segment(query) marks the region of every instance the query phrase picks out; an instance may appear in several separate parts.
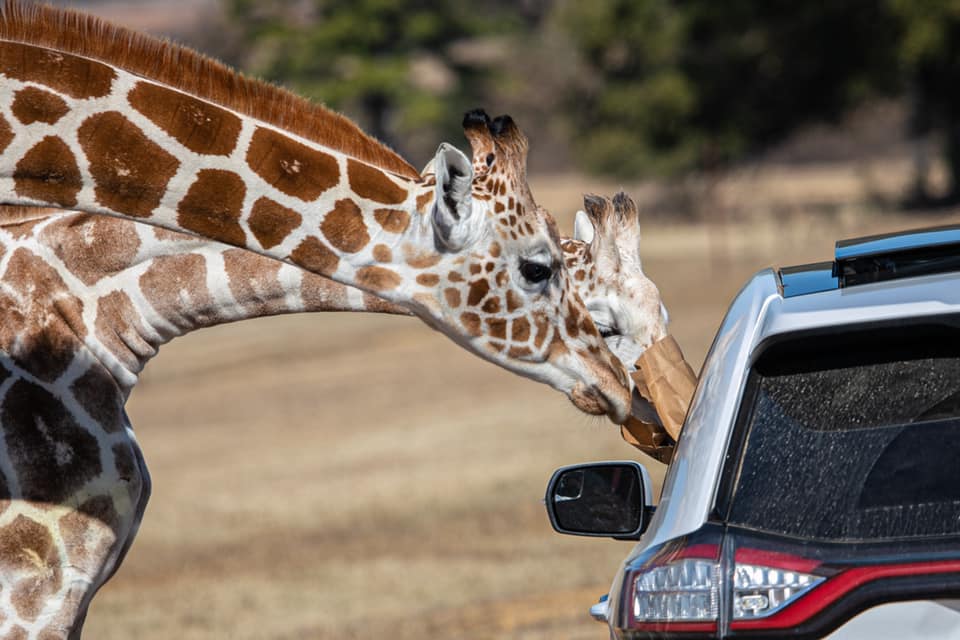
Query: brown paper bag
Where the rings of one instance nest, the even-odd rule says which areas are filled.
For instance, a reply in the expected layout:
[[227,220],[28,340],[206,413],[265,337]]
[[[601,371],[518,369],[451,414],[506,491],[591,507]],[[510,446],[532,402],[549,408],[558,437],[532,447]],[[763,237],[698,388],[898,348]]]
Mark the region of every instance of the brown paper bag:
[[679,347],[674,338],[669,335],[652,345],[636,361],[637,370],[631,374],[639,394],[653,405],[663,425],[641,421],[631,417],[621,429],[621,436],[629,443],[662,462],[669,463],[697,382],[692,368],[687,364]]

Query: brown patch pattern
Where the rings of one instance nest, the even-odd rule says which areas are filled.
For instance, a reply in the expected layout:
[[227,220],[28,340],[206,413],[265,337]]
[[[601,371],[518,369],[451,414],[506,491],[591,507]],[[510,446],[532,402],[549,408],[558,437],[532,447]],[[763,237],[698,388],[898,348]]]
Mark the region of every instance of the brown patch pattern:
[[80,426],[55,395],[37,385],[21,380],[14,383],[6,395],[0,414],[4,428],[3,434],[11,462],[19,480],[23,499],[36,502],[59,504],[90,480],[100,475],[102,468],[99,445],[95,437]]
[[82,186],[80,173],[74,156],[67,145],[59,138],[48,135],[31,148],[17,163],[13,176],[17,193],[22,196],[70,208],[77,204],[77,196]]
[[470,283],[467,301],[467,305],[471,306],[475,306],[480,303],[490,290],[490,286],[486,279],[478,279]]
[[332,250],[317,239],[311,236],[302,241],[292,253],[290,257],[293,262],[309,271],[323,275],[330,275],[335,272],[339,263],[339,258]]
[[408,228],[410,220],[409,214],[405,211],[400,209],[381,208],[374,211],[374,216],[376,220],[385,231],[398,234],[402,233]]
[[355,277],[356,282],[359,286],[376,291],[386,291],[394,289],[399,286],[402,280],[398,274],[391,270],[376,266],[367,266],[357,270]]
[[122,404],[122,395],[114,379],[105,368],[99,365],[95,365],[90,368],[71,385],[71,392],[87,413],[102,427],[105,432],[111,433],[117,431],[121,428]]
[[[204,321],[213,308],[213,301],[207,289],[206,278],[206,264],[202,256],[191,254],[156,257],[138,281],[144,295],[158,313],[182,331],[188,331]],[[189,316],[184,308],[185,303],[191,308]]]
[[302,219],[299,213],[280,204],[266,197],[261,197],[254,203],[248,224],[252,232],[265,250],[277,245],[301,224]]
[[480,318],[476,313],[466,312],[460,315],[460,320],[468,335],[475,337],[478,337],[482,335],[481,324]]
[[373,247],[372,252],[373,258],[379,262],[387,263],[392,262],[392,250],[386,245],[382,244],[378,244]]
[[145,82],[139,82],[128,95],[131,106],[141,113],[191,151],[202,154],[227,156],[234,150],[241,128],[241,118],[226,110],[183,93]]
[[422,284],[420,285],[431,287],[435,286],[439,283],[440,279],[438,275],[429,273],[422,273],[424,274],[419,274],[416,278],[417,283]]
[[197,178],[178,205],[178,222],[184,228],[205,237],[233,245],[245,245],[246,235],[239,223],[246,187],[242,180],[234,172],[212,169],[204,169],[198,173]]
[[78,279],[88,285],[92,285],[104,277],[117,274],[132,265],[141,244],[133,222],[112,217],[91,215],[77,215],[63,218],[59,217],[41,231],[41,242],[53,248],[55,253]]
[[1,42],[0,47],[0,73],[14,79],[45,85],[56,91],[78,99],[105,97],[110,91],[115,73],[110,67],[92,60],[16,42]]
[[35,122],[43,122],[49,124],[54,124],[70,110],[65,101],[57,95],[36,87],[26,87],[16,93],[11,109],[14,116],[26,126]]
[[16,298],[5,292],[0,292],[0,344],[8,345],[8,352],[19,365],[40,379],[49,382],[56,380],[67,368],[82,345],[86,330],[82,315],[83,302],[71,295],[60,275],[46,262],[26,249],[20,248],[10,257],[4,279],[14,291],[33,291],[25,300]]
[[88,117],[80,127],[78,133],[79,142],[90,162],[90,171],[95,183],[95,195],[100,204],[113,210],[137,217],[148,217],[158,205],[180,163],[177,159],[144,135],[142,131],[118,112],[105,112]]
[[386,204],[400,204],[406,199],[407,191],[396,184],[381,170],[348,157],[347,162],[347,170],[351,189],[357,195],[364,198]]
[[360,250],[368,244],[370,239],[361,210],[352,200],[342,199],[335,202],[334,208],[325,215],[321,226],[321,230],[329,243],[338,250],[349,253],[354,253]]
[[151,357],[156,351],[143,337],[146,331],[140,322],[140,315],[126,293],[122,291],[113,291],[97,300],[97,318],[95,324],[95,331],[98,339],[128,370],[136,372],[141,368],[141,359]]
[[460,306],[461,302],[461,296],[459,290],[454,288],[446,288],[444,291],[444,295],[448,305],[452,308],[456,308]]
[[284,297],[273,295],[279,291],[284,291],[279,281],[279,273],[282,263],[274,260],[265,260],[260,255],[241,249],[230,249],[223,253],[224,266],[228,279],[230,289],[236,301],[240,303],[250,317],[278,314],[286,309]]
[[311,148],[289,137],[271,129],[261,127],[255,130],[247,152],[246,161],[253,170],[270,185],[284,193],[306,202],[312,202],[324,192],[339,183],[340,173],[337,161],[332,155]]
[[0,113],[0,153],[2,153],[12,141],[14,137],[11,127],[4,117]]

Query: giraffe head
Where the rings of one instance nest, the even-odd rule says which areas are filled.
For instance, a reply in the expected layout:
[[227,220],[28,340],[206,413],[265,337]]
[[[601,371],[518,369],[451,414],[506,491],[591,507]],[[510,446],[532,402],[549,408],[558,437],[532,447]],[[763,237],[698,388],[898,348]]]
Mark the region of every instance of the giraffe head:
[[578,408],[591,414],[606,414],[621,423],[629,413],[631,385],[619,360],[610,353],[566,272],[557,227],[551,216],[535,203],[526,181],[527,139],[507,115],[491,120],[480,110],[467,113],[463,125],[472,149],[472,160],[451,145],[442,145],[425,174],[425,183],[432,186],[434,197],[420,208],[430,225],[438,255],[431,272],[418,274],[415,281],[430,288],[413,297],[427,308],[414,311],[423,317],[434,316],[438,325],[452,323],[470,350],[510,370],[547,383],[566,393]]
[[585,211],[578,211],[575,220],[574,239],[563,242],[566,265],[577,288],[608,347],[625,363],[631,365],[648,346],[667,335],[668,316],[657,287],[642,271],[640,252],[640,232],[637,206],[633,200],[621,191],[612,200],[590,194],[584,198]]

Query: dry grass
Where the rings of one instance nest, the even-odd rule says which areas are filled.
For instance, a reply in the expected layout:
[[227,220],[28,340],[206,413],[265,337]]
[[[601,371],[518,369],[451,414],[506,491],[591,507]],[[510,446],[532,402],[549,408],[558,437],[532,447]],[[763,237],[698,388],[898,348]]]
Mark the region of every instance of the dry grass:
[[[89,638],[368,638],[606,638],[605,629],[588,618],[586,610],[606,589],[629,544],[610,540],[566,538],[552,533],[539,500],[550,472],[559,465],[595,459],[637,457],[609,423],[579,415],[559,394],[475,359],[411,319],[329,314],[257,320],[198,333],[170,344],[150,367],[128,405],[155,480],[155,492],[140,535],[119,575],[97,596],[86,625]],[[648,222],[644,238],[645,269],[660,285],[673,318],[673,331],[695,367],[700,364],[728,302],[750,274],[767,265],[829,259],[835,238],[923,225],[930,219],[867,215],[854,207],[839,217],[813,217],[800,210],[785,219],[693,226]],[[541,179],[535,190],[559,214],[566,229],[581,189],[610,193],[615,187],[565,179]],[[649,462],[659,483],[663,467]],[[782,193],[768,183],[762,193]]]

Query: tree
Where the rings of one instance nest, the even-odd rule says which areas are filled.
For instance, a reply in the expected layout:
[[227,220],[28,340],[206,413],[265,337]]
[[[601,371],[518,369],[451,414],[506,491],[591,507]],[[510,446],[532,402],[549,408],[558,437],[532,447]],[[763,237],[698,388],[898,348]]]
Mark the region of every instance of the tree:
[[836,0],[829,2],[797,2],[793,0],[595,0],[589,3],[569,2],[558,5],[559,19],[566,25],[595,82],[578,86],[570,103],[582,134],[578,138],[583,157],[592,168],[632,176],[644,173],[672,173],[691,168],[714,169],[746,153],[771,144],[804,122],[835,118],[866,95],[895,83],[897,22],[878,0]]
[[459,136],[460,114],[480,104],[487,73],[464,45],[481,36],[509,32],[520,24],[520,18],[496,5],[493,10],[477,11],[473,6],[453,0],[315,0],[287,1],[227,0],[232,21],[239,26],[244,43],[249,45],[244,66],[267,79],[287,84],[296,91],[351,115],[370,133],[395,147],[402,145],[426,156],[441,137]]

